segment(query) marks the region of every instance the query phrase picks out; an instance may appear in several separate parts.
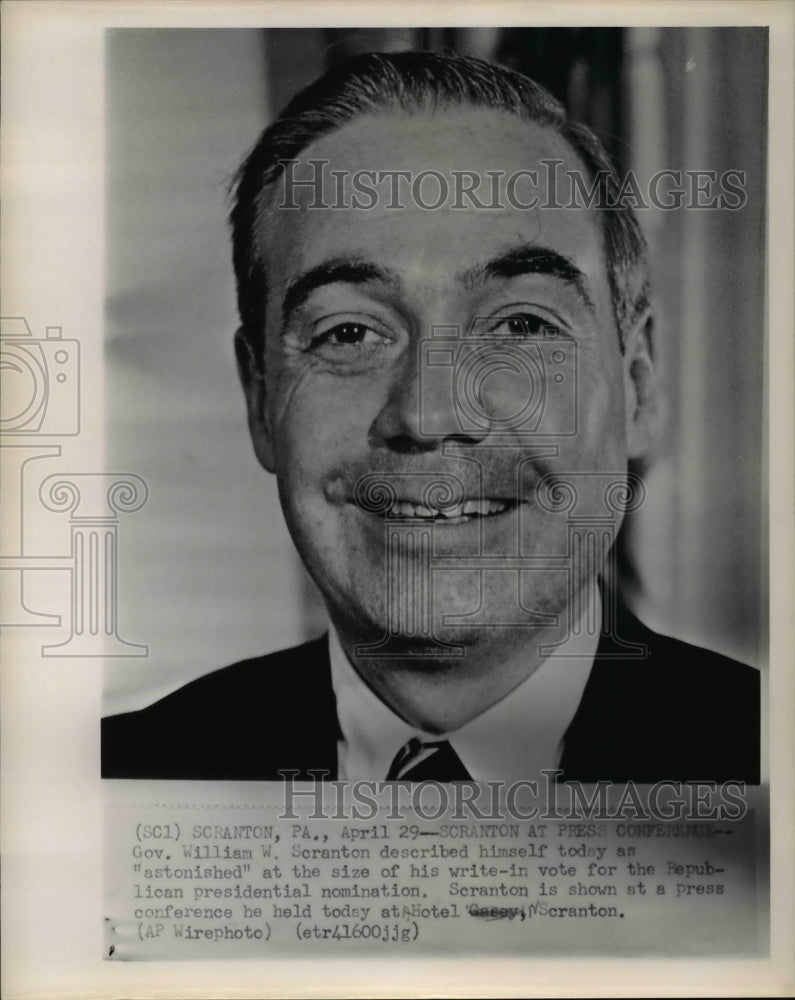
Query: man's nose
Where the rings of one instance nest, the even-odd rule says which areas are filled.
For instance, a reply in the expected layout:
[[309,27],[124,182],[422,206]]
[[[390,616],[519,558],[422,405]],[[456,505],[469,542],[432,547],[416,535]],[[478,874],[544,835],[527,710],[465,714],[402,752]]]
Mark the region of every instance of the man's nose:
[[392,380],[386,401],[373,423],[371,430],[371,439],[374,444],[405,452],[420,451],[432,451],[441,447],[442,443],[453,441],[465,445],[477,444],[489,436],[488,426],[462,426],[460,409],[455,398],[456,385],[452,379],[434,377],[437,373],[421,367],[425,362],[416,352],[406,358]]

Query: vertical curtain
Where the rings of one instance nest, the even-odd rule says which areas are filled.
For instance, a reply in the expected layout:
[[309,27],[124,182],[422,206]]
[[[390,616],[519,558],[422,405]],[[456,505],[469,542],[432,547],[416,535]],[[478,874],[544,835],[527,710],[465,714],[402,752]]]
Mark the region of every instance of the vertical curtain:
[[[284,645],[296,639],[290,628],[296,602],[291,546],[281,526],[275,487],[251,455],[232,346],[236,315],[226,218],[226,186],[269,113],[260,32],[230,29],[120,29],[107,32],[106,49],[106,447],[105,468],[140,474],[149,486],[149,500],[141,513],[123,520],[118,538],[121,635],[149,644],[149,659],[108,661],[105,688],[108,712],[138,707],[200,673],[261,649],[265,632]],[[281,582],[263,597],[269,576]]]
[[661,437],[655,458],[647,470],[648,501],[631,524],[627,540],[642,584],[634,596],[639,610],[650,623],[757,664],[763,662],[766,609],[766,565],[764,522],[766,463],[762,441],[764,376],[764,204],[766,97],[766,28],[646,29],[627,31],[626,119],[633,166],[643,183],[660,169],[744,171],[747,202],[740,210],[687,208],[674,211],[644,210],[642,220],[649,241],[659,321],[657,351],[665,400]]

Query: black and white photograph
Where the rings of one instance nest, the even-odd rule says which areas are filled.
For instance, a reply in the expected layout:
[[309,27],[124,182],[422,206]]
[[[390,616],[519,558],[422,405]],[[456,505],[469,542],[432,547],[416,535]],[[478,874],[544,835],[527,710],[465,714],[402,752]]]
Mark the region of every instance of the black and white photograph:
[[[782,878],[793,853],[770,794],[791,781],[792,634],[779,577],[791,571],[791,412],[777,421],[774,401],[791,402],[792,322],[770,289],[791,295],[792,226],[778,206],[793,160],[779,122],[793,7],[760,3],[760,16],[733,17],[742,5],[671,4],[667,20],[566,10],[540,17],[410,6],[404,23],[380,27],[378,15],[291,17],[268,3],[164,10],[163,20],[110,3],[91,33],[91,105],[77,97],[78,70],[57,71],[28,141],[3,144],[11,249],[33,257],[7,266],[3,305],[3,631],[12,659],[5,700],[49,691],[52,704],[10,721],[10,742],[24,749],[37,716],[62,709],[33,766],[50,803],[91,797],[90,861],[58,867],[47,888],[83,911],[71,928],[92,971],[87,995],[195,996],[242,995],[538,995],[533,972],[548,962],[554,988],[589,995],[750,992],[784,996],[793,971],[782,947]],[[35,174],[44,194],[35,226],[21,239],[37,190],[24,165],[41,163],[48,122],[56,153],[86,129],[93,145]],[[12,113],[22,102],[22,55],[6,67]],[[43,27],[14,6],[21,54]],[[59,261],[52,287],[34,304],[31,290],[46,280],[35,256]],[[10,842],[37,826],[24,795]],[[15,997],[49,991],[26,968]],[[71,259],[59,214],[79,220]],[[601,982],[587,970],[608,961]]]
[[[139,712],[106,719],[103,749],[105,777],[279,780],[284,774],[375,781],[415,775],[438,780],[511,780],[560,765],[563,781],[760,780],[759,681],[765,626],[762,400],[766,36],[762,28],[638,31],[615,29],[377,32],[109,32],[108,361],[113,387],[109,449],[137,467],[167,465],[174,499],[206,510],[203,495],[255,508],[250,532],[231,525],[193,545],[193,534],[170,531],[182,573],[191,558],[230,565],[226,600],[266,619],[248,640],[269,641],[266,624],[283,583],[282,566],[263,556],[269,535],[283,530],[276,503],[256,481],[247,500],[241,470],[215,459],[231,435],[229,424],[198,412],[184,362],[213,371],[206,354],[232,355],[220,332],[237,324],[234,349],[256,461],[274,480],[289,534],[316,590],[278,613],[315,621],[321,601],[330,621],[325,636],[209,674]],[[216,282],[202,272],[224,233],[175,232],[174,213],[165,210],[186,170],[208,176],[199,142],[212,142],[216,127],[191,75],[215,98],[246,61],[287,95],[302,78],[288,69],[296,60],[313,81],[290,97],[233,176],[230,216],[238,315],[222,316]],[[704,637],[695,645],[650,631],[627,606],[644,607],[647,588],[674,629]],[[180,207],[196,227],[209,210],[196,194],[183,190]],[[155,432],[159,406],[171,408],[174,450]],[[223,122],[250,116],[261,86],[245,101],[232,100]],[[192,93],[185,128],[174,129],[179,86]],[[633,133],[653,97],[670,112]],[[147,417],[152,434],[141,436],[141,379],[147,380]],[[710,80],[716,89],[695,130],[693,120]],[[695,66],[671,80],[665,67],[690,58]],[[626,96],[621,81],[635,71],[639,85]],[[224,406],[243,415],[239,391]]]

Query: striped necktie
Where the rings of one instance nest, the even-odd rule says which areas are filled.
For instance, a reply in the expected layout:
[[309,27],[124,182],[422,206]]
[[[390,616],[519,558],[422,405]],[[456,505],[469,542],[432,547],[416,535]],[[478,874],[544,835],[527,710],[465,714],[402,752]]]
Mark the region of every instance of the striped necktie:
[[415,737],[409,740],[397,753],[389,769],[386,780],[416,782],[433,780],[439,782],[471,781],[472,779],[462,762],[448,741],[424,742]]

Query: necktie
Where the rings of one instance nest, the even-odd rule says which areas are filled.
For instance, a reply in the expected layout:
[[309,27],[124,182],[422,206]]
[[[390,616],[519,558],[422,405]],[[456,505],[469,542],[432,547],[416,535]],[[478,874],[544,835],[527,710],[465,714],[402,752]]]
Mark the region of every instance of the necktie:
[[389,769],[386,781],[405,781],[416,782],[433,780],[438,782],[471,781],[472,779],[457,754],[448,741],[424,742],[415,737],[409,740],[397,753]]

